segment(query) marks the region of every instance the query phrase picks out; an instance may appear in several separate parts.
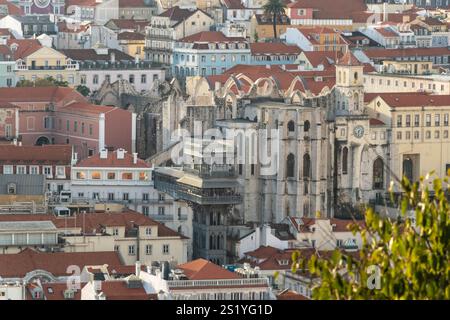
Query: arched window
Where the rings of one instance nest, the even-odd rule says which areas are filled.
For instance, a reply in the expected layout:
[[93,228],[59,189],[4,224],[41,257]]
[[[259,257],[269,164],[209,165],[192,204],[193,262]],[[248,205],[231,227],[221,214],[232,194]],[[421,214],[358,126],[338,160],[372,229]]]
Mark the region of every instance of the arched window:
[[413,181],[413,163],[411,158],[407,158],[403,160],[403,174],[409,181]]
[[354,93],[354,98],[353,96],[354,102],[354,110],[358,110],[359,108],[359,95],[358,93]]
[[291,153],[290,153],[287,158],[286,165],[286,177],[289,178],[293,178],[294,176],[295,158],[293,154]]
[[311,176],[311,162],[309,154],[305,154],[303,157],[303,177],[309,179]]
[[348,148],[346,147],[344,147],[342,151],[342,174],[347,174],[348,172]]
[[358,72],[354,72],[354,81],[356,82],[358,79]]
[[16,194],[17,190],[17,187],[15,183],[8,183],[7,188],[8,195],[9,194]]
[[209,240],[209,248],[212,249],[210,250],[215,249],[214,246],[215,245],[214,240],[214,236],[212,235],[210,235]]
[[295,126],[294,121],[290,120],[292,121],[289,121],[287,127],[288,127],[288,131],[290,132],[294,132],[295,130]]
[[380,158],[378,158],[374,161],[373,166],[373,188],[376,189],[383,189],[384,179],[383,160]]
[[310,123],[307,119],[304,123],[304,132],[308,132],[310,128]]

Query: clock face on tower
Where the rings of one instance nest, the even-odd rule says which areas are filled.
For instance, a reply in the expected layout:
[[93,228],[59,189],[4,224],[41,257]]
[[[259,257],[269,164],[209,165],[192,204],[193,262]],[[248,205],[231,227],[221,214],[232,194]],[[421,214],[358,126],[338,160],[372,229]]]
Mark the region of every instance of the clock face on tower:
[[358,138],[361,138],[364,134],[364,127],[360,125],[359,125],[355,127],[353,131],[354,132],[354,136]]

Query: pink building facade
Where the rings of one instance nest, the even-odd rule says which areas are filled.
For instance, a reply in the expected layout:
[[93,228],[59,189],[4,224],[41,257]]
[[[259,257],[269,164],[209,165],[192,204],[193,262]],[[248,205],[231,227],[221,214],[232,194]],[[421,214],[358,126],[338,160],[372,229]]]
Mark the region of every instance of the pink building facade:
[[0,104],[4,101],[19,107],[18,134],[23,145],[64,144],[71,144],[78,158],[82,159],[95,154],[104,148],[116,149],[123,148],[135,152],[136,128],[136,115],[128,111],[115,107],[102,106],[90,104],[84,97],[71,88],[43,87],[39,88],[0,88]]

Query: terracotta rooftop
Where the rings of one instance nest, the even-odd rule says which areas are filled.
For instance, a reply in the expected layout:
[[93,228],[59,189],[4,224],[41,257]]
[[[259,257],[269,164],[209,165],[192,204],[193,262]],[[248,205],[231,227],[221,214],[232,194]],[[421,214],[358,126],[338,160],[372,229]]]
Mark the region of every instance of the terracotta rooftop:
[[336,65],[351,66],[359,66],[363,64],[353,55],[353,53],[349,50],[340,58],[339,58],[336,64]]
[[98,265],[111,264],[118,265],[122,264],[118,253],[113,251],[109,252],[76,252],[78,253],[66,252],[44,253],[28,248],[16,254],[0,254],[0,277],[7,278],[23,277],[28,273],[38,269],[47,271],[56,276],[68,276],[67,267],[73,265],[79,266],[81,268],[87,265]]
[[244,38],[240,37],[229,37],[225,36],[222,32],[216,31],[203,31],[181,39],[178,41],[183,42],[202,43],[219,42],[223,43],[224,42],[244,42],[248,41]]
[[285,289],[277,295],[277,300],[310,300],[309,298],[292,290],[286,289]]
[[340,57],[342,56],[342,52],[332,51],[304,51],[303,53],[313,67],[316,67],[321,64],[328,65],[332,64],[334,62]]
[[117,159],[117,150],[114,151],[108,151],[106,159],[100,158],[100,153],[90,157],[84,159],[79,162],[75,167],[112,167],[116,168],[119,167],[124,168],[122,167],[133,168],[149,168],[152,166],[143,160],[138,158],[136,164],[133,163],[133,155],[127,152],[126,151],[124,155],[124,159]]
[[99,290],[105,294],[106,300],[157,300],[157,294],[147,294],[143,287],[135,288],[131,288],[127,287],[127,281],[102,281],[101,284],[101,290]]
[[318,19],[328,19],[332,18],[341,19],[346,19],[351,18],[351,14],[354,12],[363,12],[367,10],[367,6],[365,5],[364,0],[332,0],[334,1],[326,0],[300,0],[288,4],[287,7],[293,9],[314,9],[313,18]]
[[10,88],[0,88],[0,102],[18,103],[31,102],[36,102],[57,103],[65,100],[69,95],[71,100],[85,101],[85,99],[82,95],[72,88],[66,87],[12,87]]
[[269,246],[260,246],[260,247],[253,251],[248,252],[244,253],[247,256],[258,259],[263,259],[268,257],[274,254],[279,252],[279,249]]
[[450,49],[446,47],[441,48],[417,48],[395,49],[368,49],[363,51],[365,55],[370,58],[397,58],[404,57],[427,56],[439,56],[450,55]]
[[298,46],[294,45],[288,45],[284,43],[250,43],[251,55],[273,55],[300,54],[302,51]]
[[22,214],[0,215],[0,222],[9,221],[51,221],[55,225],[57,229],[79,229],[82,233],[87,234],[101,233],[105,227],[125,227],[126,231],[138,226],[158,226],[158,237],[172,237],[184,239],[188,238],[158,222],[140,213],[129,210],[123,212],[93,213],[79,214],[69,217],[60,217],[50,214]]
[[365,99],[366,102],[369,102],[378,97],[382,98],[389,106],[394,108],[399,107],[450,107],[450,95],[432,95],[424,93],[375,93],[369,94]]
[[118,34],[118,40],[145,40],[145,35],[141,33],[137,32],[123,32]]
[[125,111],[125,110],[115,107],[99,105],[95,105],[90,103],[84,102],[75,102],[67,105],[60,109],[58,109],[62,112],[65,111],[76,111],[78,114],[79,112],[86,113],[95,114],[97,115],[102,113],[106,113],[105,114],[114,110],[118,110],[119,109]]
[[29,55],[42,48],[43,47],[39,41],[35,39],[8,39],[7,41],[7,45],[11,48],[15,46],[17,48],[14,50],[10,50],[14,53],[13,54],[15,60],[22,59],[26,58]]
[[168,17],[171,21],[175,21],[180,22],[189,17],[195,13],[196,13],[196,10],[183,9],[178,6],[174,6],[158,15],[160,17]]
[[226,8],[231,9],[245,9],[245,7],[241,1],[242,0],[223,0],[223,2]]
[[378,119],[374,118],[370,118],[369,121],[370,126],[384,126],[385,124],[384,122]]
[[66,11],[71,6],[89,7],[93,7],[97,5],[98,4],[97,0],[66,0],[66,6],[65,4]]
[[20,164],[24,163],[29,164],[39,164],[37,163],[70,165],[72,157],[72,145],[52,145],[30,146],[4,145],[0,145],[0,164]]
[[386,27],[378,27],[380,28],[375,28],[376,31],[384,37],[399,37],[399,35],[394,31]]
[[7,0],[0,0],[0,6],[6,6],[7,10],[7,13],[10,15],[23,15],[23,12],[21,8],[12,3]]
[[207,260],[203,259],[197,259],[190,262],[185,263],[177,266],[177,268],[182,269],[184,273],[189,280],[200,280],[223,279],[240,279],[239,275],[213,263]]
[[[64,297],[64,293],[68,288],[67,283],[43,283],[42,286],[43,291],[43,295],[44,295],[46,300],[68,300]],[[71,300],[81,300],[81,289],[84,285],[84,283],[83,283],[81,284],[80,285],[80,289],[75,291],[74,298],[70,299]]]
[[58,51],[62,53],[73,60],[80,61],[88,60],[95,61],[111,61],[112,52],[115,56],[115,61],[125,60],[130,61],[134,61],[133,57],[119,50],[115,49],[108,49],[108,54],[98,54],[95,49],[63,49]]

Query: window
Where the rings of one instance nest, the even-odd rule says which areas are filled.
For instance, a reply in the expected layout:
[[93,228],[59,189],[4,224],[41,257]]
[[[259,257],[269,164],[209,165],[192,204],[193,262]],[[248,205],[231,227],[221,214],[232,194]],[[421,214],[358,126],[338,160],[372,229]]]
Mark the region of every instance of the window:
[[145,231],[146,235],[151,235],[152,233],[152,229],[149,227],[145,229],[147,230]]
[[146,245],[145,248],[146,255],[152,255],[152,245]]
[[414,139],[419,139],[419,131],[415,131],[414,134]]
[[16,194],[16,189],[17,191],[16,187],[17,188],[15,183],[9,183],[7,186],[7,190],[8,194]]
[[305,154],[303,157],[303,177],[306,178],[310,178],[311,176],[311,162],[309,154]]
[[114,201],[115,196],[114,193],[108,193],[108,200],[110,201]]
[[165,208],[163,207],[158,207],[158,215],[165,215]]
[[47,177],[51,177],[52,175],[52,167],[48,166],[46,166],[43,168],[44,172],[43,172]]
[[289,121],[287,127],[288,127],[288,131],[290,132],[294,132],[295,130],[295,126],[294,121],[290,120],[292,121]]
[[287,158],[286,165],[286,177],[289,178],[293,178],[294,176],[295,158],[293,154],[291,153],[290,153]]
[[165,195],[160,193],[159,195],[158,193],[158,200],[161,201],[165,201]]
[[398,115],[397,118],[397,127],[402,127],[402,115]]
[[134,75],[130,74],[132,75],[129,75],[129,82],[130,84],[134,84]]
[[132,256],[135,255],[135,246],[133,245],[129,245],[128,248],[128,254]]
[[78,128],[78,122],[76,121],[74,121],[74,132],[77,132]]
[[408,130],[405,134],[405,138],[406,140],[410,140],[411,136],[409,131]]
[[16,174],[26,174],[26,166],[16,166]]
[[89,135],[92,135],[93,133],[93,125],[90,124],[89,127]]
[[144,181],[148,180],[148,176],[147,172],[139,172],[139,180]]
[[119,234],[119,229],[118,228],[114,228],[113,231],[113,236],[118,236]]
[[124,201],[128,201],[129,199],[129,193],[123,193],[123,199]]
[[132,180],[132,173],[130,172],[126,172],[122,173],[122,180]]
[[401,140],[402,138],[402,132],[397,132],[397,140]]
[[146,76],[147,75],[143,74],[141,76],[141,83],[144,84],[146,83]]
[[440,132],[436,130],[435,133],[434,138],[438,139],[440,135]]
[[251,175],[254,175],[255,173],[255,164],[251,164]]
[[169,244],[164,244],[163,247],[163,251],[162,249],[163,254],[169,254]]
[[95,171],[91,173],[91,177],[92,179],[97,180],[101,179],[101,173],[99,171]]
[[309,132],[310,127],[310,123],[307,119],[304,123],[304,132]]
[[39,167],[37,166],[30,166],[30,174],[39,174]]
[[11,165],[4,165],[3,168],[3,173],[6,174],[13,174],[13,166]]
[[444,130],[443,133],[443,138],[446,138],[444,139],[448,138],[448,130]]
[[93,84],[98,84],[99,80],[99,79],[98,75],[94,75],[93,78]]
[[142,206],[142,213],[146,216],[150,215],[149,214],[149,207],[147,206]]
[[415,127],[419,127],[420,123],[420,115],[416,114],[415,116],[414,114],[414,125]]
[[449,124],[449,114],[444,114],[444,126],[448,126]]
[[342,174],[347,174],[348,172],[348,148],[346,147],[343,148],[342,157]]
[[107,179],[110,180],[114,180],[116,179],[116,175],[115,172],[108,172],[107,175]]
[[76,179],[83,180],[87,177],[86,176],[85,172],[76,172]]
[[57,166],[56,169],[56,174],[58,178],[65,178],[65,167],[63,166]]
[[431,131],[426,131],[426,136],[425,134],[426,139],[430,139],[431,137]]
[[114,245],[114,250],[115,252],[119,252],[120,248],[120,246],[118,245]]
[[431,114],[426,114],[426,126],[429,127],[431,126]]
[[405,120],[405,125],[406,127],[410,127],[411,125],[411,115],[406,115]]

